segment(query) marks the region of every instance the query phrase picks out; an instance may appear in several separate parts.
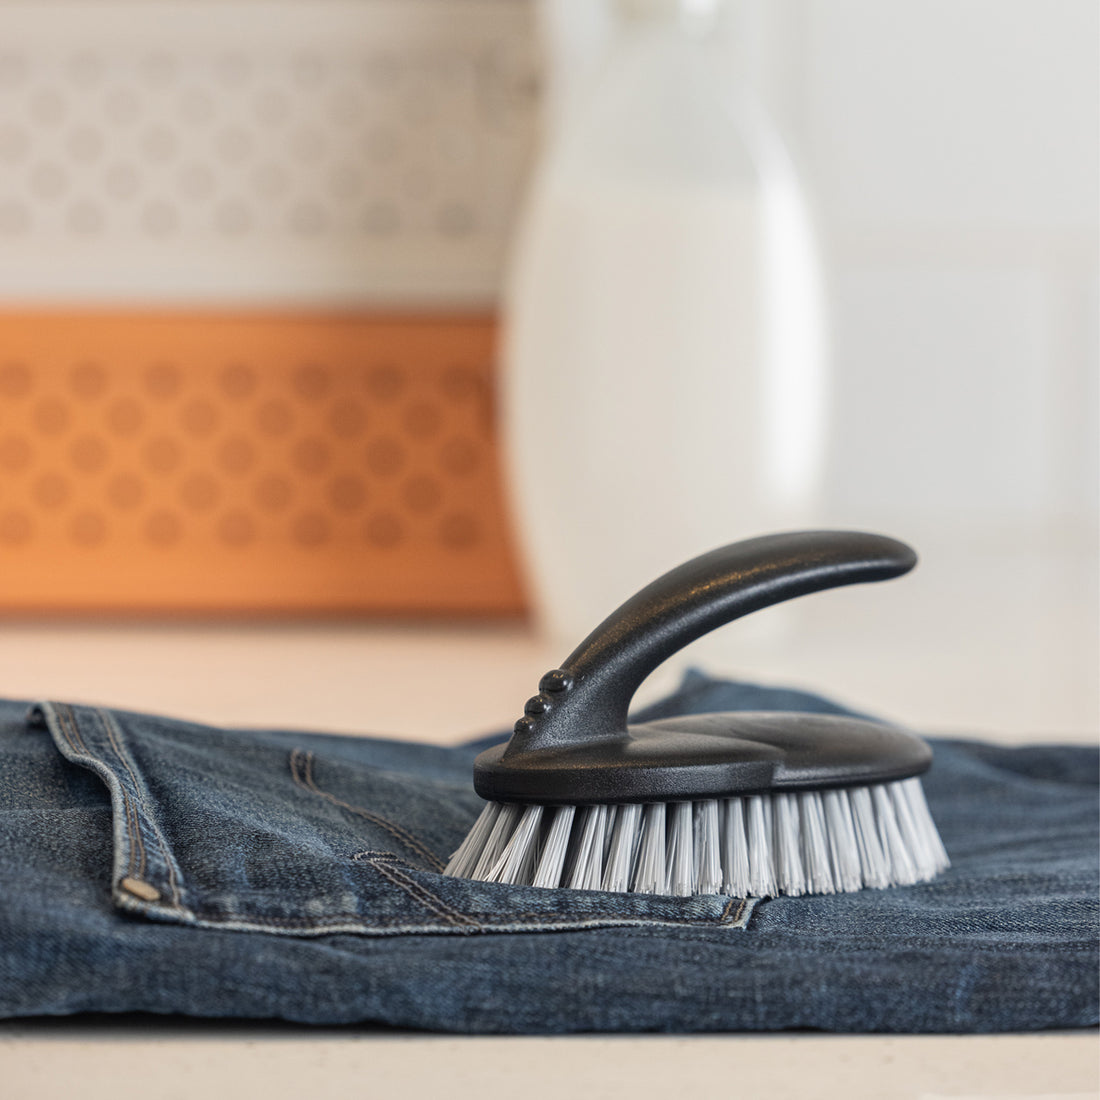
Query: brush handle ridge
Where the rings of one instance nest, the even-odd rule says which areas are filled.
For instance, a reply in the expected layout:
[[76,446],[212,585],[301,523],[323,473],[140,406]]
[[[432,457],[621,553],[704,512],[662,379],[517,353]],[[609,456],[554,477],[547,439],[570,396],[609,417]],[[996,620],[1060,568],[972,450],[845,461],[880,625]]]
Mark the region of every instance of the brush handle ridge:
[[753,538],[713,550],[676,567],[636,593],[608,617],[561,664],[540,680],[540,693],[529,700],[504,757],[515,753],[624,736],[631,699],[645,678],[668,657],[714,629],[751,612],[805,594],[851,584],[891,579],[907,572],[916,564],[917,556],[910,546],[886,536],[852,531],[803,531]]

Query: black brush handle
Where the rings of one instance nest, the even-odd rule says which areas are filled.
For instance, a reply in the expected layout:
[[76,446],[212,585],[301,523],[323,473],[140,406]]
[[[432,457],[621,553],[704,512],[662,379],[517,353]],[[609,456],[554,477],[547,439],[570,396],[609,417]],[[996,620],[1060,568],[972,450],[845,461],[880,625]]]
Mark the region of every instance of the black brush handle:
[[880,535],[845,531],[804,531],[760,537],[728,545],[695,558],[667,573],[638,592],[607,618],[561,664],[539,681],[540,693],[529,700],[504,755],[624,736],[631,699],[645,678],[671,655],[714,629],[751,612],[805,594],[856,583],[890,579],[908,572],[917,562],[915,551],[900,541]]

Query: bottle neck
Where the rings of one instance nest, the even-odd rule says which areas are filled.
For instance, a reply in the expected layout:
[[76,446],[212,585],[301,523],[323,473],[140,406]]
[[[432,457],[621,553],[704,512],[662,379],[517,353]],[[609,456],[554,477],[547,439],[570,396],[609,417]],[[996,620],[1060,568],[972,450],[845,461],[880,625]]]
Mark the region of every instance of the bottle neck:
[[761,0],[613,0],[614,24],[622,44],[650,41],[674,42],[698,55],[724,94],[735,99],[754,95],[761,47]]
[[617,13],[625,25],[666,24],[674,25],[681,30],[698,34],[708,34],[714,29],[728,4],[726,0],[617,0],[616,7]]

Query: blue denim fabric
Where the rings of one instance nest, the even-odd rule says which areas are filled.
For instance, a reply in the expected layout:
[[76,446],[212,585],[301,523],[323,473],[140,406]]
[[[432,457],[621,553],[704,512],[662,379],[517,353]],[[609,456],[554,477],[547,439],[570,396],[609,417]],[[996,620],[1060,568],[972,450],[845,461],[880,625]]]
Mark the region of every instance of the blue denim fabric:
[[[749,901],[725,897],[680,899],[506,886],[446,879],[438,873],[481,807],[469,784],[473,757],[487,741],[455,748],[288,732],[224,731],[157,717],[58,704],[0,704],[0,1016],[137,1011],[334,1023],[364,1022],[464,1032],[699,1031],[816,1028],[833,1031],[978,1032],[1088,1026],[1097,1022],[1097,751],[1087,747],[1046,746],[1018,749],[939,739],[925,789],[953,862],[952,870],[927,885],[837,896]],[[727,709],[840,710],[819,697],[693,677],[672,697],[638,717]]]

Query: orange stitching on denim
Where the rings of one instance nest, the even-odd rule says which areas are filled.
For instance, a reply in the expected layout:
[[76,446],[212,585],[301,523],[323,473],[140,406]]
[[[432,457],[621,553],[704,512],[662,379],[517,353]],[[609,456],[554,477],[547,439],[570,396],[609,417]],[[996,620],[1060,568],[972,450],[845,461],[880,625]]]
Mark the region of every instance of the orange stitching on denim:
[[68,743],[75,753],[79,754],[81,750],[73,740],[68,730],[63,716],[65,708],[58,706],[56,713],[62,733]]
[[[111,713],[97,708],[96,715],[100,724],[107,732],[107,736],[111,743],[111,747],[129,773],[135,789],[140,789],[140,784],[130,765],[129,753],[122,750],[122,732]],[[168,883],[172,888],[172,899],[176,906],[180,904],[179,882],[176,877],[175,861],[172,857],[172,851],[152,816],[149,823],[160,849],[168,872]],[[144,842],[142,848],[142,864],[144,872]]]
[[[718,924],[738,924],[746,909],[752,898],[730,898],[718,919]],[[737,912],[732,915],[728,912],[734,908],[734,901],[739,901],[740,903],[737,907]]]
[[[110,713],[98,708],[95,712],[97,719],[104,730],[113,749],[129,775],[136,791],[140,789],[140,784],[128,758],[121,746],[122,735]],[[171,853],[162,834],[154,821],[150,818],[150,826],[160,848],[167,871],[174,904],[180,905],[180,894]],[[140,877],[144,878],[145,870],[145,853],[144,842],[142,837],[142,865]],[[135,819],[138,813],[135,807]],[[116,740],[116,730],[119,736]],[[139,836],[141,832],[139,823]]]
[[[132,832],[135,844],[139,852],[140,862],[137,872],[137,878],[144,880],[146,874],[147,864],[143,833],[140,826],[140,821],[136,806],[126,790],[120,786],[120,790],[127,810],[128,816],[132,821]],[[137,788],[137,780],[128,764],[122,757],[113,739],[100,711],[96,711],[96,717],[107,736],[117,756],[129,774],[132,782]]]
[[405,829],[367,810],[352,805],[319,788],[313,778],[312,769],[314,753],[294,748],[290,756],[290,767],[293,781],[300,787],[318,795],[326,800],[359,816],[382,828],[394,838],[425,860],[433,869],[441,871],[445,864],[419,840]]

